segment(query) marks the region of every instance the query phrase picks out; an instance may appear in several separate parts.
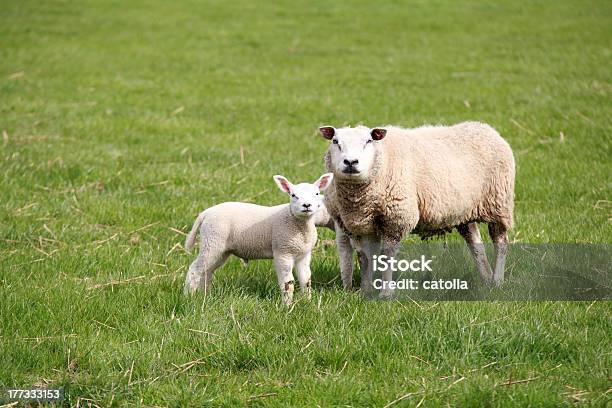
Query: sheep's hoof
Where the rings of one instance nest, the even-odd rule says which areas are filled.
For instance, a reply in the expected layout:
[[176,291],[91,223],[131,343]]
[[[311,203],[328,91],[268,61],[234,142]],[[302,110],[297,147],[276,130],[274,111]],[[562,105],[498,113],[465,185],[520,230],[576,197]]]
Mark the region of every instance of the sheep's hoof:
[[393,290],[389,289],[382,289],[379,294],[379,299],[384,300],[389,300],[393,298],[394,292]]
[[487,285],[493,285],[494,283],[493,275],[492,274],[486,275],[482,275],[481,273],[481,281]]
[[363,296],[367,296],[371,295],[374,291],[374,288],[372,284],[368,282],[361,285],[360,288],[361,293]]

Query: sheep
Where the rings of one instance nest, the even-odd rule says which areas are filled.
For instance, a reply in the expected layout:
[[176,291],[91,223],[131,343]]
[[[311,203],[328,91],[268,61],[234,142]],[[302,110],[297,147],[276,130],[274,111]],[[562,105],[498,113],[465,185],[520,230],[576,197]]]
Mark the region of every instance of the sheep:
[[185,248],[190,251],[200,230],[201,245],[198,257],[191,265],[186,276],[184,289],[187,294],[202,290],[206,292],[211,283],[213,272],[222,265],[232,254],[245,260],[264,259],[273,259],[284,304],[290,305],[293,297],[294,281],[292,270],[295,265],[302,294],[311,298],[311,272],[310,268],[311,252],[317,241],[316,222],[328,223],[329,219],[320,193],[328,188],[334,175],[329,173],[322,175],[314,184],[304,183],[294,185],[281,175],[274,175],[274,180],[279,188],[290,197],[290,203],[271,207],[239,202],[228,202],[216,205],[200,213],[186,239]]
[[[325,197],[325,204],[335,223],[336,241],[339,253],[341,274],[344,287],[350,289],[352,284],[352,248],[357,249],[362,273],[361,287],[364,292],[372,290],[372,255],[394,256],[403,237],[410,233],[418,234],[422,239],[450,232],[455,227],[465,240],[475,261],[479,274],[485,282],[499,284],[503,283],[505,258],[507,253],[507,232],[513,227],[513,215],[515,164],[511,147],[491,126],[476,122],[466,122],[451,126],[427,126],[411,129],[389,126],[369,129],[363,126],[336,129],[330,125],[318,128],[323,137],[331,141],[325,156],[326,170],[334,173],[334,180]],[[477,223],[486,222],[494,246],[496,258],[493,273],[488,263]],[[392,296],[392,289],[385,288],[384,281],[392,281],[392,272],[388,270],[382,274],[383,286],[380,296],[384,298]]]
[[[334,221],[327,210],[324,204],[313,216],[314,222],[317,227],[325,227],[335,233],[335,225]],[[324,202],[324,196],[323,199]]]

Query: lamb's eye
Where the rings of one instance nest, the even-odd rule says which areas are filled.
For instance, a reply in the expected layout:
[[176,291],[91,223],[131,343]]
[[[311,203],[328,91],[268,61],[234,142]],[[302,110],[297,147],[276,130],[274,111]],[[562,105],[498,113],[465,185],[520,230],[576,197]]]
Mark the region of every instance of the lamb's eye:
[[366,144],[372,143],[373,141],[373,139],[368,139],[370,140],[367,140]]
[[338,144],[338,140],[337,139],[333,139],[332,142],[334,144]]
[[293,198],[297,198],[298,197],[294,194],[291,194],[292,199]]
[[316,195],[318,196],[319,194],[317,191]]

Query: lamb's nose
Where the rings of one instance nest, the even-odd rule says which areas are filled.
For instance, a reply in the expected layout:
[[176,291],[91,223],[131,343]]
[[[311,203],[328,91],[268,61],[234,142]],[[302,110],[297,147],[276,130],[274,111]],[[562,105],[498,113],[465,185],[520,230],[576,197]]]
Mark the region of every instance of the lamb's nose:
[[306,210],[307,209],[311,207],[311,204],[303,204],[303,206]]
[[351,167],[358,164],[358,160],[357,159],[353,160],[344,159],[343,162],[345,165]]

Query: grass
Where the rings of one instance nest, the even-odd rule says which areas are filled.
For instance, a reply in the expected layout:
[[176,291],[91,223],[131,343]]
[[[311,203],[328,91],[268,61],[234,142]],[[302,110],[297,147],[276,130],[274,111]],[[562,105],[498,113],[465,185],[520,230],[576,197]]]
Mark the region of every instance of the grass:
[[602,406],[610,402],[612,309],[609,302],[375,302],[340,289],[334,248],[319,244],[313,258],[315,293],[312,303],[300,301],[289,312],[281,306],[270,261],[241,265],[235,258],[216,274],[214,291],[210,297],[183,298],[182,278],[193,257],[179,247],[199,210],[223,201],[239,200],[270,204],[285,201],[270,177],[279,172],[298,182],[320,176],[325,143],[314,131],[321,124],[394,124],[406,126],[477,119],[494,125],[513,147],[517,159],[516,226],[510,239],[526,243],[610,243],[610,173],[612,4],[606,1],[470,2],[437,1],[329,2],[231,2],[93,1],[86,2],[7,0],[0,11],[0,171],[0,387],[61,386],[67,391],[64,405],[135,406],[448,406]]

